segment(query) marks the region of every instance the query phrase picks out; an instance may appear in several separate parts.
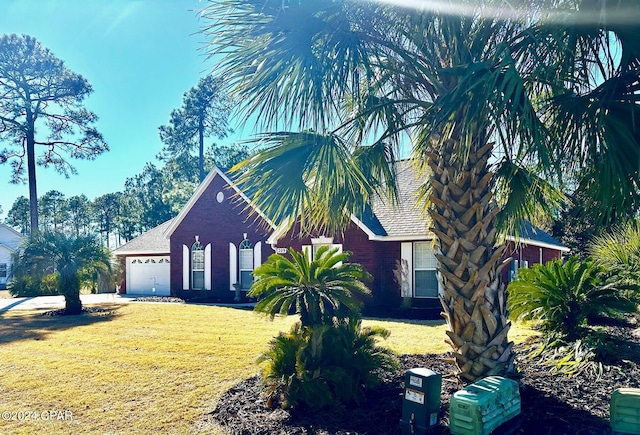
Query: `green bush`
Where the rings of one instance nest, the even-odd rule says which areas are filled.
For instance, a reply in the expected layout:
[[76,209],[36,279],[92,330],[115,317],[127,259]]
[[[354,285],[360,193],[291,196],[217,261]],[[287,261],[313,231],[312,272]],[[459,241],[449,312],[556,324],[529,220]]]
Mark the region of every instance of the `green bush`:
[[248,296],[261,298],[254,309],[272,318],[276,315],[300,314],[300,321],[293,325],[289,333],[282,333],[271,341],[268,350],[260,356],[259,361],[266,362],[263,375],[270,405],[275,397],[285,407],[306,406],[313,409],[342,405],[363,400],[367,389],[371,388],[380,382],[380,375],[389,370],[397,368],[397,360],[390,350],[377,346],[376,339],[388,337],[389,332],[381,328],[362,328],[359,314],[362,304],[361,298],[371,292],[361,280],[371,277],[360,264],[345,263],[351,253],[339,253],[336,248],[320,247],[312,261],[305,253],[290,250],[291,260],[281,255],[273,255],[262,265],[254,271],[255,279]]
[[382,328],[362,328],[360,319],[354,317],[334,325],[318,325],[303,327],[300,322],[293,325],[289,333],[282,333],[271,341],[268,350],[259,357],[259,362],[266,362],[264,377],[270,404],[276,396],[284,408],[295,407],[302,405],[314,409],[339,406],[353,402],[363,402],[367,390],[379,384],[383,373],[397,369],[398,361],[390,350],[378,346],[375,339],[388,337],[389,332]]
[[303,326],[332,323],[334,318],[348,318],[351,314],[360,312],[363,303],[361,299],[371,293],[362,280],[370,280],[371,276],[362,265],[354,263],[345,263],[351,254],[347,252],[340,253],[337,248],[321,246],[312,261],[306,253],[289,250],[291,260],[282,255],[276,254],[270,256],[265,263],[254,270],[255,279],[247,296],[260,298],[254,311],[265,313],[273,319],[276,314],[285,315],[295,312],[300,315]]
[[554,260],[542,265],[536,265],[530,269],[519,269],[517,280],[508,285],[508,309],[512,318],[539,321],[542,332],[559,334],[562,339],[573,341],[588,334],[587,326],[589,319],[605,316],[617,318],[623,314],[636,312],[638,304],[637,293],[629,282],[614,275],[607,274],[606,270],[591,260],[580,261],[576,256],[563,263],[559,260]]

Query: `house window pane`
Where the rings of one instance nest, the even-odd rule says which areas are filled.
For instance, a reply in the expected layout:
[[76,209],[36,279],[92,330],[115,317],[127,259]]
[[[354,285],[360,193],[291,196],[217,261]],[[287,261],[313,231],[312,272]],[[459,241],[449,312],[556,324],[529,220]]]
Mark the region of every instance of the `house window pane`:
[[193,289],[200,290],[204,289],[204,271],[193,271]]
[[430,242],[416,242],[414,245],[414,262],[413,266],[414,280],[414,297],[434,298],[438,296],[437,262]]
[[246,290],[250,288],[253,281],[253,277],[252,272],[253,271],[243,270],[241,272],[240,270],[241,289]]
[[430,242],[418,242],[414,244],[414,265],[415,269],[437,269],[437,262]]
[[241,251],[240,249],[239,260],[239,266],[241,270],[253,270],[253,249],[242,249]]
[[246,290],[250,288],[253,281],[254,258],[253,245],[249,240],[245,239],[239,244],[239,265],[241,289]]
[[438,297],[438,282],[436,272],[435,270],[417,270],[415,273],[415,297]]
[[6,278],[7,276],[7,272],[8,268],[7,263],[0,263],[0,278]]
[[202,245],[198,240],[192,247],[192,289],[204,289],[204,250]]

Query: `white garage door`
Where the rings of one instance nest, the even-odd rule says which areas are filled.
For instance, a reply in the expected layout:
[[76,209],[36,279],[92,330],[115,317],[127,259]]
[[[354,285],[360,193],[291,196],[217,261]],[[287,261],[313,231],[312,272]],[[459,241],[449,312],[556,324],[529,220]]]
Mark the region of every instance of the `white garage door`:
[[156,256],[154,257],[128,257],[126,265],[126,274],[127,280],[126,284],[127,294],[170,296],[170,265],[169,256]]

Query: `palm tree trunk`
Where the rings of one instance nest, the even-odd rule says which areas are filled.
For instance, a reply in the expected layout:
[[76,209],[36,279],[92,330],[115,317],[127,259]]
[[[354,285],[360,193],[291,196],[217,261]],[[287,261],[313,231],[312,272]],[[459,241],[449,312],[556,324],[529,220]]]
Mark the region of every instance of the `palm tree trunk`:
[[77,315],[82,313],[82,303],[80,299],[80,281],[75,273],[71,276],[65,277],[61,274],[60,278],[61,280],[61,291],[65,298],[65,314],[70,315]]
[[493,147],[492,143],[482,142],[473,146],[467,159],[461,163],[456,163],[454,155],[455,141],[448,140],[438,155],[431,153],[427,155],[432,172],[431,185],[431,208],[432,230],[438,238],[439,249],[436,255],[443,287],[442,304],[448,327],[446,342],[453,348],[452,362],[458,367],[460,376],[471,382],[491,374],[503,374],[512,369],[514,356],[512,349],[513,343],[508,341],[507,336],[510,326],[507,316],[504,286],[499,283],[499,273],[508,262],[501,262],[504,246],[495,246],[497,229],[496,220],[499,210],[491,200],[491,183],[493,175],[488,169],[487,163]]

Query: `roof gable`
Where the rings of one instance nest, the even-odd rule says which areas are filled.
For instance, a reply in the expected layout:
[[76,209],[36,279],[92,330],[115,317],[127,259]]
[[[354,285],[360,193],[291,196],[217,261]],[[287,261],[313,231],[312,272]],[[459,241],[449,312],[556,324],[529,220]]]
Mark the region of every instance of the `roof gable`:
[[214,166],[207,176],[197,188],[189,200],[181,210],[179,214],[175,217],[163,233],[168,240],[193,207],[198,201],[209,187],[214,179],[218,176],[222,178],[227,185],[234,190],[239,197],[273,229],[275,229],[275,226],[270,219],[255,206],[249,198],[225,173],[215,166]]
[[114,254],[119,256],[130,255],[153,254],[168,254],[170,251],[170,240],[163,234],[173,220],[171,219],[134,238],[125,244],[114,250]]

